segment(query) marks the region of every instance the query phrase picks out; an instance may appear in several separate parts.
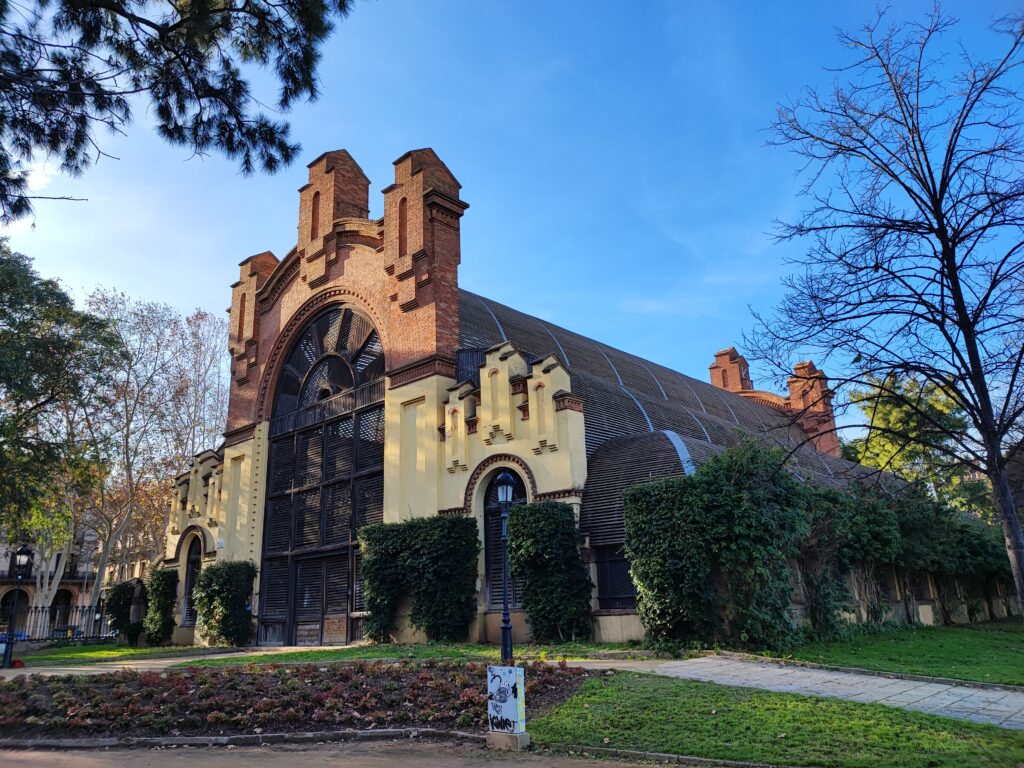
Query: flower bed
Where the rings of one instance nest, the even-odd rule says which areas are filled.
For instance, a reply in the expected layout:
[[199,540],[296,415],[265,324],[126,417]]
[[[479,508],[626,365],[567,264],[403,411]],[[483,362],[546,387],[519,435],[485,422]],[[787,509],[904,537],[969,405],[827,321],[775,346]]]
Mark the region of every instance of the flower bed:
[[[22,677],[0,683],[0,735],[8,737],[44,736],[211,735],[297,731],[429,726],[436,728],[483,729],[486,723],[486,668],[484,664],[441,662],[387,664],[366,662],[353,664],[202,668],[163,673],[126,671],[85,677],[53,676]],[[557,665],[535,663],[526,669],[528,716],[535,716],[570,697],[588,673],[561,663]]]

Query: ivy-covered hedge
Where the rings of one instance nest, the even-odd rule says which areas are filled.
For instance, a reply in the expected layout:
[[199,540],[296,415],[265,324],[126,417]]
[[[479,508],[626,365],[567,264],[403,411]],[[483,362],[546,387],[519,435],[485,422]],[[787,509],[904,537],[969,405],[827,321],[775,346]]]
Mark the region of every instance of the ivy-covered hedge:
[[[846,589],[844,575],[851,573],[868,622],[882,623],[887,609],[878,583],[882,568],[893,567],[908,596],[910,572],[952,575],[980,580],[1009,579],[1009,570],[999,529],[933,501],[924,489],[903,485],[898,493],[873,485],[830,488],[802,481],[785,468],[785,454],[751,443],[729,449],[706,461],[694,475],[635,486],[625,493],[626,553],[638,592],[638,611],[653,644],[683,641],[784,650],[803,636],[832,641],[850,631],[846,617],[855,607]],[[798,632],[787,611],[797,580],[791,566],[799,564],[810,627]],[[915,615],[907,597],[906,618],[913,622]],[[942,605],[943,619],[949,621],[949,609]]]
[[590,599],[592,583],[578,549],[578,535],[574,513],[570,506],[561,502],[547,501],[515,507],[510,511],[508,528],[510,569],[514,577],[523,578],[524,586],[522,600],[535,642],[561,642],[589,639],[592,627]]
[[478,558],[480,549],[477,525],[475,519],[459,516],[438,516],[397,523],[383,523],[366,526],[360,530],[360,571],[366,606],[370,614],[364,622],[364,631],[374,642],[389,642],[397,610],[402,599],[409,598],[411,624],[424,631],[430,640],[453,641],[465,639],[474,616]]
[[193,597],[198,616],[197,627],[200,636],[212,644],[218,645],[247,646],[252,639],[253,625],[250,603],[256,571],[255,565],[249,561],[223,561],[203,568],[197,576]]
[[170,640],[174,629],[174,609],[177,597],[178,572],[172,568],[152,570],[147,580],[147,610],[143,623],[147,636],[147,642],[151,645],[160,645]]
[[792,576],[788,561],[795,558],[807,523],[794,501],[800,484],[790,474],[778,471],[785,457],[779,452],[748,444],[722,453],[710,459],[693,475],[632,487],[625,494],[626,555],[631,564],[631,574],[638,590],[639,612],[650,641],[657,643],[685,640],[727,644],[731,646],[784,649],[792,645],[798,635],[788,613]]

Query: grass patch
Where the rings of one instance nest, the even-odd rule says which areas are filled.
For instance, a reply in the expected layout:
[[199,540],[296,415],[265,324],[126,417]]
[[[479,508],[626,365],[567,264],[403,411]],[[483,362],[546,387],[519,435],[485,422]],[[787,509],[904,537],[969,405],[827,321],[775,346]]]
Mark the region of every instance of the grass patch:
[[[399,659],[422,660],[441,659],[459,661],[497,661],[500,656],[500,646],[466,643],[422,643],[418,644],[377,644],[261,654],[241,657],[225,656],[209,658],[186,663],[180,666],[213,667],[240,664],[322,663],[326,662],[383,659]],[[566,643],[557,645],[521,645],[514,647],[517,661],[576,660],[595,657],[610,652],[636,651],[642,653],[635,644]]]
[[530,723],[529,729],[534,741],[662,752],[703,757],[829,768],[877,768],[881,766],[924,768],[1014,766],[1024,761],[1024,733],[874,705],[739,688],[632,673],[619,673],[586,681],[575,696]]
[[121,646],[113,644],[94,644],[91,645],[51,647],[31,652],[19,652],[15,655],[25,661],[28,667],[63,664],[67,663],[80,664],[131,659],[142,657],[193,655],[203,653],[205,649],[192,647],[141,647]]
[[791,658],[824,664],[1003,684],[1024,685],[1024,622],[1009,621],[972,625],[909,628],[874,634],[862,634],[843,642],[809,644],[799,647],[791,654]]

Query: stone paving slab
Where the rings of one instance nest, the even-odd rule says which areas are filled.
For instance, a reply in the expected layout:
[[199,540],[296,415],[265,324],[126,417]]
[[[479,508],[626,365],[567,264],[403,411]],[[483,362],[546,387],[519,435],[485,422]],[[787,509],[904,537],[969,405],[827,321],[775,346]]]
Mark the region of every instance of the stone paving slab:
[[829,670],[821,670],[739,659],[716,657],[703,657],[652,665],[651,671],[660,675],[727,685],[834,698],[883,705],[1024,731],[1024,692],[979,689],[963,685],[924,682]]

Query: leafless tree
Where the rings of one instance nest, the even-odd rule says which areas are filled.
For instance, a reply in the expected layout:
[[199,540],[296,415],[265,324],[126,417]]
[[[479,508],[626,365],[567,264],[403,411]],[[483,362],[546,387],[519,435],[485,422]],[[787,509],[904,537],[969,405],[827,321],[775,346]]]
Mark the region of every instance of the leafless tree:
[[[1024,606],[1024,536],[1007,476],[1007,458],[1021,447],[1024,407],[1024,160],[1021,112],[1021,66],[1024,55],[1024,26],[1021,18],[1003,19],[995,27],[1007,36],[1001,55],[989,60],[946,46],[953,23],[937,6],[923,23],[890,23],[884,12],[857,33],[839,36],[856,60],[836,71],[835,84],[827,93],[811,90],[779,109],[773,126],[775,143],[790,148],[804,161],[806,208],[797,221],[780,224],[780,239],[810,241],[806,254],[795,259],[795,274],[785,281],[786,295],[772,316],[762,316],[747,342],[759,357],[786,373],[796,355],[812,352],[830,371],[839,406],[848,391],[881,386],[878,396],[917,408],[920,403],[883,383],[911,379],[939,387],[969,417],[970,429],[951,435],[935,423],[933,449],[946,452],[951,463],[973,468],[990,479],[1022,610]],[[894,435],[909,444],[929,440],[927,434]]]
[[85,417],[97,452],[108,469],[106,480],[95,494],[83,522],[95,536],[97,579],[91,595],[93,605],[98,600],[105,573],[140,562],[151,565],[162,556],[172,478],[186,469],[195,454],[218,443],[226,415],[228,370],[226,322],[200,309],[185,318],[168,305],[133,300],[121,293],[99,289],[88,298],[89,311],[110,322],[123,350],[112,370],[106,372],[101,394]]
[[227,320],[198,308],[192,314],[179,320],[178,329],[172,343],[168,386],[170,398],[167,414],[167,435],[176,475],[186,470],[193,457],[201,451],[215,447],[220,442],[226,419],[229,369]]
[[98,601],[104,574],[112,557],[120,548],[126,531],[146,512],[147,489],[160,482],[174,469],[167,453],[164,435],[168,402],[166,385],[178,316],[170,307],[156,303],[134,301],[121,293],[98,289],[87,299],[90,312],[110,321],[123,351],[110,375],[110,390],[105,404],[93,410],[87,418],[93,441],[104,448],[109,471],[107,480],[96,495],[86,520],[97,540],[96,568],[98,576],[91,597],[92,605]]

